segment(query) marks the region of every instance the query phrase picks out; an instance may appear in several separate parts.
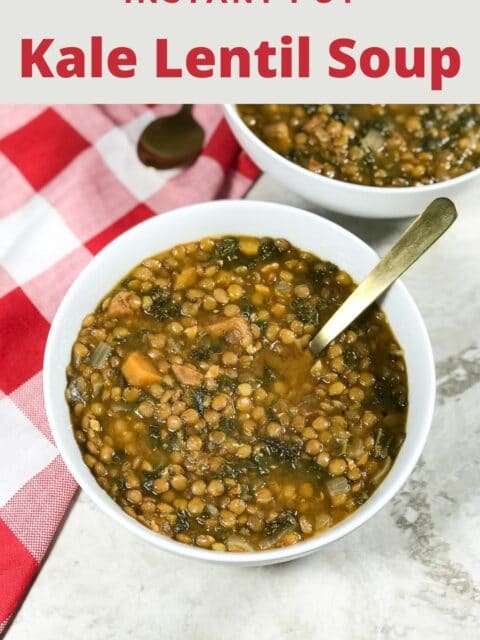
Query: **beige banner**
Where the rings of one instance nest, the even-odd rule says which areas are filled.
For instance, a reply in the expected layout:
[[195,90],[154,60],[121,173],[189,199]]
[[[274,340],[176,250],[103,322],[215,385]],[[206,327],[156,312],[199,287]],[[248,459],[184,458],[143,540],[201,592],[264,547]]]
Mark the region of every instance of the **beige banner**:
[[449,102],[480,102],[480,75],[478,71],[478,30],[480,7],[476,0],[354,0],[209,0],[129,0],[26,0],[2,5],[0,21],[1,102],[211,102],[316,101]]

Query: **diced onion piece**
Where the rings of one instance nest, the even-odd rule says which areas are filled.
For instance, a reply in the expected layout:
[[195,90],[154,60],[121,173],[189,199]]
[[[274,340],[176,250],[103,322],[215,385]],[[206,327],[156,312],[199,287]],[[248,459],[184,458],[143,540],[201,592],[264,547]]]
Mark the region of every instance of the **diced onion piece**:
[[219,511],[217,507],[215,505],[211,504],[207,504],[206,507],[206,511],[213,517],[218,517],[219,515]]
[[340,494],[344,494],[350,492],[350,486],[347,479],[343,475],[338,477],[330,478],[325,482],[330,498]]
[[227,549],[230,551],[249,552],[254,551],[253,547],[249,544],[245,538],[237,534],[233,534],[228,537],[226,541]]
[[91,357],[90,362],[91,366],[96,369],[102,368],[106,363],[112,352],[112,348],[106,343],[102,341],[96,347]]
[[360,458],[364,451],[364,447],[363,440],[359,437],[354,437],[350,443],[348,447],[348,455],[353,458],[356,459]]
[[304,397],[298,409],[299,414],[305,417],[312,415],[318,412],[320,403],[319,397],[313,394],[311,394]]
[[259,546],[261,550],[267,550],[275,547],[280,541],[283,536],[287,533],[295,532],[295,527],[292,525],[288,525],[283,527],[276,533],[270,536],[266,536],[262,538],[259,542]]
[[111,410],[118,413],[130,411],[132,411],[132,405],[127,403],[117,402],[115,402],[110,405]]
[[292,288],[291,282],[281,281],[275,285],[275,290],[281,293],[285,293],[289,292]]
[[323,365],[322,360],[318,359],[311,368],[310,372],[312,376],[316,379],[320,379],[323,374]]
[[371,482],[372,484],[377,485],[383,480],[390,470],[392,465],[392,458],[389,456],[387,456],[384,461],[382,465],[374,476],[372,477]]
[[368,151],[378,152],[383,148],[385,141],[381,133],[374,129],[370,129],[366,135],[361,141],[362,146]]
[[92,390],[92,398],[97,398],[100,394],[103,389],[104,385],[104,384],[103,380],[99,380],[97,381],[91,382]]
[[327,529],[331,526],[332,520],[330,515],[326,513],[321,513],[316,516],[315,521],[315,530],[317,531],[321,531]]
[[[279,534],[278,536],[273,537],[273,536],[261,538],[258,544],[261,550],[267,550],[273,548],[277,542],[280,536]],[[282,536],[284,532],[281,532]]]
[[87,383],[83,377],[79,377],[70,382],[66,390],[66,395],[67,401],[80,403],[84,405],[86,404],[87,387]]

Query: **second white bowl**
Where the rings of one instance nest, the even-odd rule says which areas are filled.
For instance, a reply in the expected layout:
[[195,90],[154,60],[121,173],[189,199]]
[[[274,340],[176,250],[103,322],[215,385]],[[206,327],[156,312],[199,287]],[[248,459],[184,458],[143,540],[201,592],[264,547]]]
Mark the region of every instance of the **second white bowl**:
[[249,129],[240,116],[235,105],[224,105],[225,116],[236,138],[254,162],[265,172],[270,174],[278,181],[309,201],[327,210],[359,217],[376,218],[405,218],[421,213],[431,201],[438,197],[448,197],[452,199],[469,184],[480,178],[480,168],[453,179],[431,185],[404,188],[363,186],[321,176],[290,161],[274,151]]

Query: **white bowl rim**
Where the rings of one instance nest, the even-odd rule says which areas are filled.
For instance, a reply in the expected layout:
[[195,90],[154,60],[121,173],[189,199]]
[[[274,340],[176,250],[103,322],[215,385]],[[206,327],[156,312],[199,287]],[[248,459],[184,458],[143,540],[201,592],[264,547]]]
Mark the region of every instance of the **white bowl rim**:
[[384,187],[368,185],[360,185],[334,178],[330,178],[313,172],[285,158],[279,153],[275,151],[257,136],[244,122],[237,110],[237,104],[231,103],[222,105],[225,113],[236,122],[238,126],[251,143],[261,147],[272,159],[299,176],[315,181],[326,186],[334,183],[347,191],[351,191],[352,195],[361,193],[366,194],[391,194],[398,197],[404,194],[433,194],[451,186],[456,186],[468,181],[480,175],[480,167],[474,169],[454,178],[448,179],[434,184],[403,187]]
[[[358,509],[342,521],[324,532],[297,544],[273,550],[237,553],[213,551],[182,543],[152,531],[125,513],[95,481],[89,485],[87,478],[92,479],[93,475],[81,459],[79,464],[70,454],[63,437],[74,439],[70,420],[66,426],[57,414],[55,394],[55,388],[52,383],[54,362],[56,357],[56,345],[63,322],[67,321],[68,314],[64,317],[82,285],[94,278],[99,260],[106,260],[137,234],[142,235],[162,220],[166,221],[173,215],[178,224],[182,215],[188,218],[207,206],[208,211],[235,208],[267,208],[292,214],[299,220],[299,216],[315,218],[319,228],[324,225],[343,235],[367,255],[378,262],[378,255],[365,242],[343,227],[323,217],[289,205],[260,201],[230,199],[189,205],[166,212],[138,224],[119,236],[98,253],[82,271],[71,285],[58,308],[50,328],[44,356],[43,387],[46,413],[56,445],[66,465],[79,485],[98,507],[131,532],[157,547],[184,557],[222,564],[253,566],[286,561],[306,555],[342,538],[359,527],[381,510],[404,485],[414,468],[423,450],[432,422],[435,400],[435,366],[429,337],[422,317],[412,297],[402,282],[398,280],[391,289],[402,296],[412,315],[424,349],[425,367],[428,374],[423,390],[424,404],[424,418],[422,424],[416,426],[415,446],[395,481],[380,499],[376,492]],[[136,265],[126,264],[125,273]],[[65,394],[63,388],[56,393]]]

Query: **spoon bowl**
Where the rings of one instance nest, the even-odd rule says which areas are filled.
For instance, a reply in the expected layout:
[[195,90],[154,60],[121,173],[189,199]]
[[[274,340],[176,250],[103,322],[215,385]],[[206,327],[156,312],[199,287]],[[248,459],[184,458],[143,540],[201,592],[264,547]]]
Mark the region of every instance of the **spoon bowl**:
[[191,163],[198,156],[202,149],[205,136],[205,132],[192,116],[192,105],[187,104],[182,106],[176,114],[157,118],[146,127],[139,140],[137,148],[138,157],[144,165],[160,169],[169,169]]

